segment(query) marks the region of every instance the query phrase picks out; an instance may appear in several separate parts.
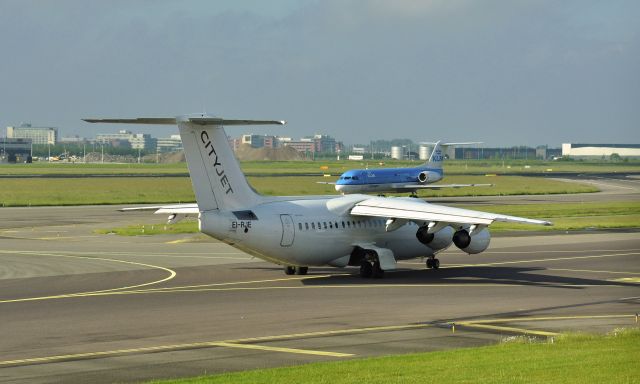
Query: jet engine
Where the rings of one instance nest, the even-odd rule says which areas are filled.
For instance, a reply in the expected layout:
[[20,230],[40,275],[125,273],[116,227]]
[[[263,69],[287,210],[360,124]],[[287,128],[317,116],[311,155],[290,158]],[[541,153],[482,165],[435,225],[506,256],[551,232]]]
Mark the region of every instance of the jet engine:
[[423,171],[418,174],[417,178],[418,182],[422,184],[431,183],[441,180],[442,176],[442,175],[436,172],[428,171]]
[[471,235],[469,233],[466,229],[459,230],[453,234],[453,243],[461,250],[469,254],[475,254],[480,253],[487,249],[489,245],[491,236],[487,228],[485,228],[480,231]]
[[451,245],[454,230],[451,226],[447,226],[434,233],[428,233],[428,226],[421,226],[416,233],[416,237],[421,243],[426,245],[430,247],[433,251],[444,249]]

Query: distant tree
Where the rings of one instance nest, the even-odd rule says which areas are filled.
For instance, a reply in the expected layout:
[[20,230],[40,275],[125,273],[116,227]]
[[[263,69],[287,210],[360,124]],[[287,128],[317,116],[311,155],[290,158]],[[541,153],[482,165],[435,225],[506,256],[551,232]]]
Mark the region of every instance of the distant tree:
[[620,155],[616,153],[612,153],[610,156],[610,161],[614,162],[618,162],[622,160],[621,156]]

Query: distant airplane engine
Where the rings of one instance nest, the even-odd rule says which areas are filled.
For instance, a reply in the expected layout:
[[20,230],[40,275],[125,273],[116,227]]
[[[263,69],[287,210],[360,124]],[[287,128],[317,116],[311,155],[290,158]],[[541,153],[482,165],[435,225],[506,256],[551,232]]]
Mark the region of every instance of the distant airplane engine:
[[424,184],[424,183],[436,181],[440,180],[440,177],[436,172],[423,171],[418,174],[418,180],[419,182]]
[[448,247],[452,242],[453,233],[454,231],[452,227],[448,226],[445,227],[435,233],[427,233],[428,229],[426,226],[422,226],[417,230],[416,235],[417,239],[423,244],[428,245],[431,249],[436,250],[440,250]]
[[471,235],[469,235],[468,231],[464,229],[457,231],[453,236],[453,243],[460,249],[465,252],[469,254],[475,254],[480,253],[487,249],[489,245],[491,236],[489,230],[485,228],[480,231]]

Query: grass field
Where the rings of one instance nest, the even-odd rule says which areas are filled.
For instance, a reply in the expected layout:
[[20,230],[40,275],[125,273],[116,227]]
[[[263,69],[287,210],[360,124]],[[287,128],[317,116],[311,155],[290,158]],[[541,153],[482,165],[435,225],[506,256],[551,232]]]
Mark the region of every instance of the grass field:
[[[595,161],[580,161],[568,162],[564,161],[518,160],[501,161],[497,160],[447,160],[444,164],[445,175],[466,174],[494,174],[562,172],[599,173],[622,172],[640,172],[640,161],[621,162]],[[86,164],[80,163],[58,163],[36,162],[32,164],[0,164],[0,175],[48,175],[115,174],[165,174],[188,173],[186,163],[160,164],[147,163],[143,164],[93,163]],[[288,174],[330,174],[334,176],[338,176],[345,171],[351,169],[375,168],[382,167],[407,167],[416,166],[422,163],[418,161],[404,161],[390,160],[378,161],[318,160],[316,161],[256,161],[242,162],[241,166],[244,172],[253,175]]]
[[[195,201],[189,177],[93,177],[91,178],[10,178],[0,180],[0,206],[88,205],[97,204],[142,204],[190,202]],[[445,196],[535,194],[547,194],[593,192],[598,190],[591,186],[548,179],[517,176],[486,177],[482,176],[452,176],[447,179],[447,183],[494,183],[495,187],[482,187],[421,191],[419,195],[424,197]],[[301,176],[285,177],[250,177],[249,181],[258,191],[266,195],[316,195],[337,194],[332,185],[318,184],[317,181],[327,181],[328,178]]]
[[533,342],[523,338],[493,346],[414,354],[325,363],[318,363],[299,366],[233,373],[179,380],[164,381],[155,383],[195,384],[270,383],[310,383],[353,384],[424,383],[567,383],[640,383],[639,369],[640,353],[640,331],[636,329],[623,331],[615,331],[608,335],[574,334],[555,338],[554,342]]
[[[544,219],[553,221],[554,226],[524,225],[518,224],[498,223],[491,225],[490,230],[494,233],[510,231],[549,231],[616,228],[640,228],[640,202],[604,202],[606,203],[554,204],[495,205],[484,205],[480,207],[476,205],[462,206],[464,208],[525,217]],[[128,236],[180,233],[198,233],[198,225],[196,221],[186,220],[173,225],[165,225],[161,222],[153,224],[145,223],[123,227],[102,229],[96,232],[101,234],[112,233]],[[159,217],[150,218],[149,221],[161,221]]]

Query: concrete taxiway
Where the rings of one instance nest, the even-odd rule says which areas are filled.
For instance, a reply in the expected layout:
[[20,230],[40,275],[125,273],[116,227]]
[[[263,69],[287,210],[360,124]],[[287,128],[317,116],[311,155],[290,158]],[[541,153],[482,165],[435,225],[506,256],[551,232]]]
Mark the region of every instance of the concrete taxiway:
[[359,278],[356,269],[312,268],[308,276],[286,276],[278,266],[257,260],[220,242],[197,235],[123,237],[93,234],[93,229],[163,220],[146,212],[122,214],[113,207],[94,207],[7,208],[0,210],[0,382],[15,383],[59,382],[127,382],[287,365],[491,344],[506,337],[525,334],[543,338],[577,330],[604,332],[620,327],[637,327],[635,314],[640,312],[640,233],[632,231],[495,237],[489,250],[479,255],[466,255],[453,248],[439,255],[442,265],[440,270],[426,270],[422,260],[399,263],[400,269],[379,280]]

